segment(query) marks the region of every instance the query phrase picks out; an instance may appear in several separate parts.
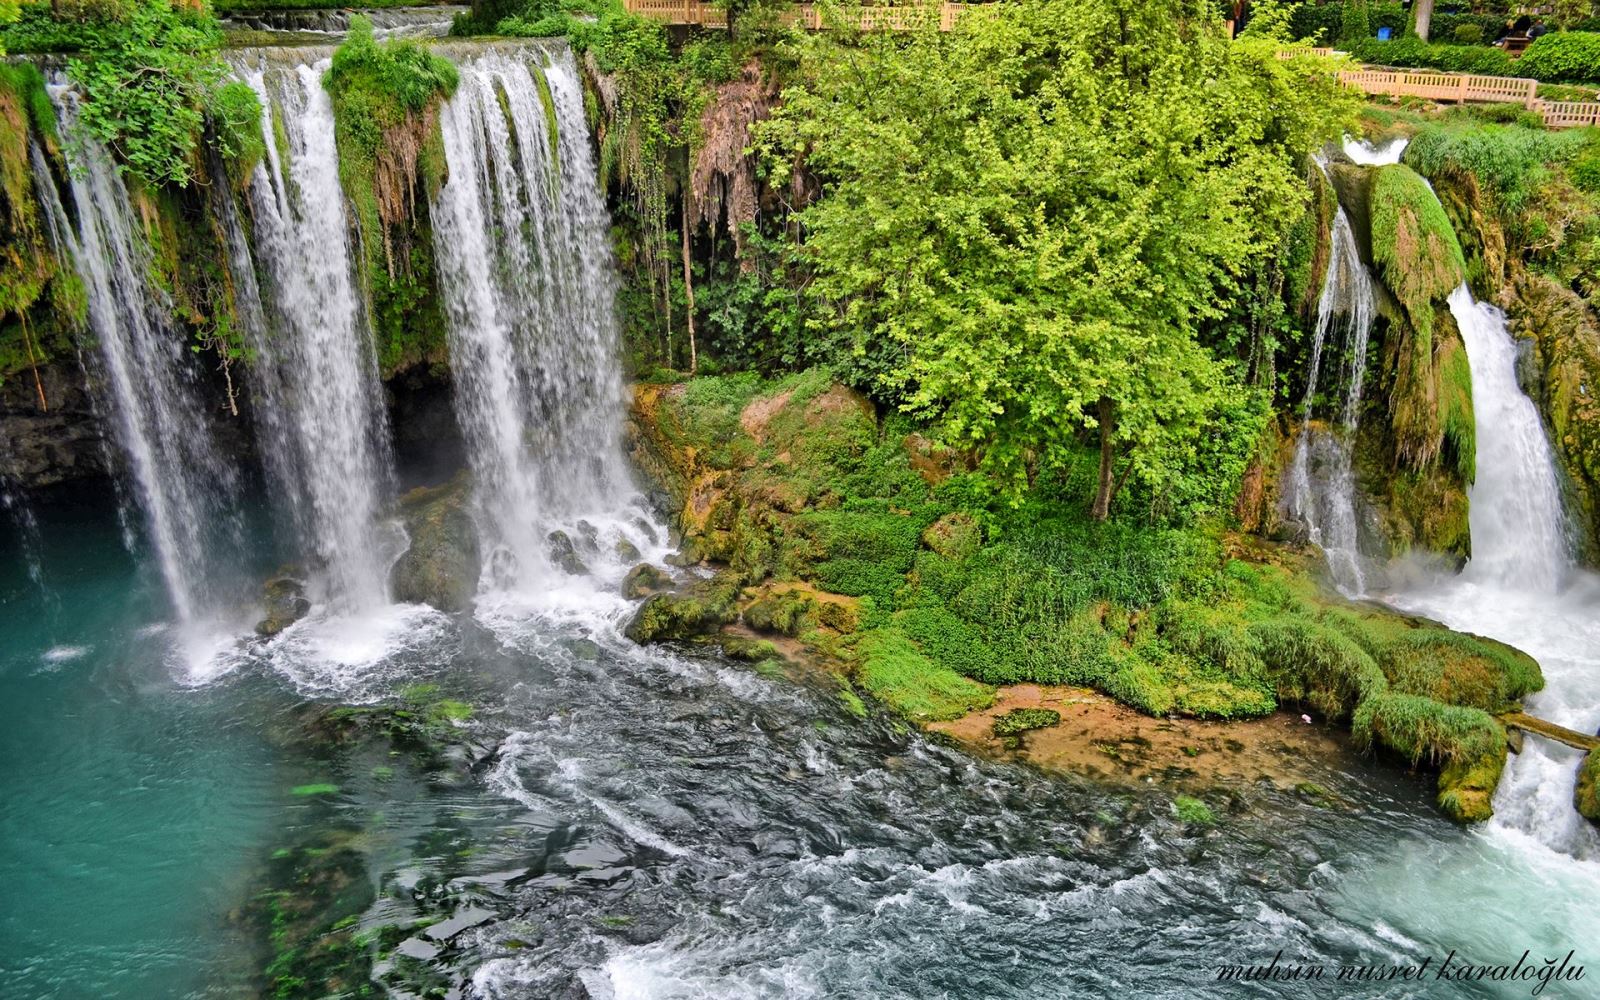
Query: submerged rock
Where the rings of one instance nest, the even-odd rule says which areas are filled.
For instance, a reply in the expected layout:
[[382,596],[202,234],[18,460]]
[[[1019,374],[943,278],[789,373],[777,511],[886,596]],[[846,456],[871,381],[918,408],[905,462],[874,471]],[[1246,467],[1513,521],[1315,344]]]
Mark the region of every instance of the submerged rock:
[[447,613],[465,610],[472,601],[483,566],[476,528],[469,510],[470,488],[464,473],[444,486],[412,490],[400,500],[401,514],[412,545],[396,563],[390,575],[395,600],[403,602],[425,603]]
[[310,610],[310,602],[304,595],[304,582],[287,575],[281,575],[268,581],[263,588],[264,618],[256,624],[255,630],[258,635],[269,637],[277,635],[305,616]]

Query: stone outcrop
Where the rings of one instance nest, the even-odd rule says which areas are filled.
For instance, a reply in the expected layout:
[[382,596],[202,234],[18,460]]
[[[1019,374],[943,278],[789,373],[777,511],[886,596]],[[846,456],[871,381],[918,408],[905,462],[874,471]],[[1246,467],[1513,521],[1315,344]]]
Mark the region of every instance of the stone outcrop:
[[395,601],[426,603],[442,611],[455,612],[468,609],[475,594],[482,566],[477,530],[470,512],[470,482],[464,473],[444,486],[417,488],[401,498],[400,511],[411,545],[393,567],[391,581]]

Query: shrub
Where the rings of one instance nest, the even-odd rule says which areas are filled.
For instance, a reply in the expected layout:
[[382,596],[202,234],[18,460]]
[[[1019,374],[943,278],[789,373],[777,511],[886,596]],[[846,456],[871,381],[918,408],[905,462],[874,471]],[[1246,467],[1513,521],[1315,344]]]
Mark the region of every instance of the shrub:
[[1349,43],[1350,54],[1361,61],[1375,64],[1411,68],[1431,68],[1445,71],[1489,75],[1514,75],[1512,61],[1502,49],[1487,46],[1428,44],[1413,35],[1388,41],[1370,39]]
[[236,81],[223,85],[217,92],[211,104],[212,133],[215,146],[227,163],[236,181],[246,181],[265,154],[265,141],[262,125],[262,107],[254,90],[246,83]]
[[1480,45],[1484,39],[1484,30],[1480,25],[1469,23],[1462,23],[1455,26],[1452,32],[1452,36],[1456,44],[1463,45]]
[[1600,32],[1554,32],[1540,37],[1530,44],[1516,65],[1518,75],[1529,76],[1542,81],[1561,83],[1600,83]]
[[1502,207],[1513,212],[1520,209],[1527,195],[1546,177],[1545,163],[1572,160],[1583,151],[1588,140],[1582,130],[1554,132],[1511,125],[1504,126],[1454,123],[1426,126],[1414,136],[1405,153],[1405,163],[1428,177],[1437,178],[1447,174],[1472,175],[1495,194]]

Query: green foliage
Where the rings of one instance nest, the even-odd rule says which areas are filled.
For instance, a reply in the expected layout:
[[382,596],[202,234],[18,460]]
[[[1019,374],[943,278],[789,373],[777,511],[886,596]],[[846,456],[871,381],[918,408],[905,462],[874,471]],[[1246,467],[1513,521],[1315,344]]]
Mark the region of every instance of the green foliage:
[[957,718],[970,711],[987,707],[993,700],[992,689],[939,665],[922,653],[910,638],[893,628],[869,632],[861,638],[857,647],[858,662],[857,675],[863,687],[900,714],[919,721],[936,721]]
[[1553,132],[1519,126],[1451,123],[1425,126],[1412,139],[1405,152],[1405,162],[1430,178],[1471,175],[1493,192],[1501,206],[1515,212],[1548,175],[1547,164],[1572,160],[1593,143],[1583,130]]
[[1481,25],[1470,23],[1461,23],[1456,25],[1451,29],[1450,36],[1457,45],[1477,46],[1483,44],[1485,31]]
[[995,674],[995,655],[976,628],[959,618],[942,605],[933,604],[909,608],[893,615],[896,626],[916,643],[923,653],[941,665],[964,675],[982,678]]
[[1435,44],[1424,42],[1413,35],[1386,41],[1370,39],[1349,43],[1348,50],[1355,59],[1375,65],[1415,68],[1430,68],[1453,72],[1505,76],[1521,75],[1521,64],[1510,59],[1503,49],[1490,46],[1471,45]]
[[1537,39],[1529,45],[1516,64],[1517,75],[1529,76],[1542,81],[1561,83],[1600,83],[1600,32],[1552,32]]
[[247,179],[266,154],[265,139],[262,127],[262,107],[254,90],[245,82],[235,81],[222,85],[215,94],[212,104],[212,118],[216,147],[228,164],[232,176],[238,179]]
[[[803,85],[791,88],[761,141],[773,184],[783,186],[800,156],[822,179],[825,196],[801,213],[802,254],[815,273],[816,333],[848,332],[850,376],[876,396],[933,423],[943,442],[977,449],[994,477],[1018,493],[1031,477],[1058,471],[1078,455],[1080,438],[1098,431],[1107,400],[1117,473],[1159,494],[1184,474],[1204,477],[1216,433],[1235,446],[1237,420],[1253,411],[1236,372],[1199,341],[1204,323],[1219,316],[1217,287],[1276,250],[1306,202],[1299,157],[1343,128],[1352,105],[1324,71],[1279,58],[1270,41],[1228,42],[1214,23],[1198,22],[1179,32],[1174,4],[1143,4],[1133,14],[1105,0],[1077,5],[1027,0],[1002,6],[954,34],[871,35],[845,41],[824,32],[795,42]],[[1191,493],[1213,504],[1220,491],[1201,487]]]
[[1352,729],[1357,739],[1364,744],[1380,743],[1401,753],[1414,762],[1426,760],[1435,763],[1478,759],[1504,748],[1504,731],[1487,712],[1476,708],[1442,704],[1428,697],[1397,692],[1386,692],[1363,701],[1353,716]]
[[1035,708],[1016,708],[995,719],[992,728],[993,735],[1000,738],[1017,736],[1027,731],[1055,726],[1060,722],[1060,713],[1054,710]]
[[1367,3],[1363,0],[1348,0],[1342,6],[1340,23],[1339,40],[1342,45],[1349,46],[1373,37],[1373,29],[1370,23]]
[[426,201],[414,197],[419,186],[431,193],[444,173],[443,147],[436,113],[438,104],[452,94],[459,83],[455,65],[408,40],[375,41],[370,20],[355,15],[345,42],[337,49],[323,80],[333,105],[341,184],[354,209],[361,235],[364,283],[371,300],[380,367],[385,374],[424,361],[441,360],[443,323],[434,291],[432,239],[427,229]]
[[1174,812],[1180,821],[1186,825],[1203,826],[1208,826],[1216,824],[1216,817],[1213,811],[1201,800],[1187,796],[1178,796],[1174,799],[1173,806]]

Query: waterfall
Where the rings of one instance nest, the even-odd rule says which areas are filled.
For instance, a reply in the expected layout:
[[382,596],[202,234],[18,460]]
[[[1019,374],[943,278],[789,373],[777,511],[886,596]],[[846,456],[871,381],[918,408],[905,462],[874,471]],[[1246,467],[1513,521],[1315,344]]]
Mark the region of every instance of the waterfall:
[[[240,74],[261,97],[267,152],[250,185],[253,243],[246,242],[230,207],[224,206],[241,305],[240,317],[256,353],[256,408],[266,466],[308,558],[317,598],[339,611],[365,611],[386,604],[388,567],[402,547],[395,526],[382,520],[393,481],[388,431],[372,338],[354,273],[344,198],[339,179],[331,102],[320,81],[329,62],[273,67],[258,55],[254,65],[240,66]],[[274,135],[287,139],[281,151]]]
[[547,535],[571,523],[594,543],[597,522],[621,523],[609,514],[635,493],[619,448],[623,392],[616,361],[615,277],[608,240],[609,223],[589,145],[577,70],[569,50],[520,46],[477,50],[461,59],[459,92],[443,107],[441,118],[449,175],[434,204],[435,247],[448,320],[456,407],[469,452],[491,585],[539,584],[552,570]]
[[45,199],[53,235],[63,243],[85,288],[95,356],[88,360],[98,400],[121,448],[146,535],[178,622],[193,623],[222,610],[236,582],[224,568],[236,562],[243,530],[238,515],[236,477],[232,466],[214,447],[212,418],[198,392],[196,367],[184,335],[171,323],[171,303],[153,279],[151,254],[127,190],[107,150],[78,124],[78,98],[64,85],[52,84],[49,92],[64,131],[75,137],[67,146],[75,224],[62,211],[53,176],[40,155],[33,156],[34,178]]
[[1522,391],[1515,376],[1516,350],[1503,313],[1492,305],[1476,302],[1465,284],[1450,295],[1449,307],[1461,330],[1471,371],[1476,430],[1478,476],[1469,491],[1472,559],[1465,573],[1482,582],[1546,593],[1556,592],[1571,566],[1556,462],[1535,405]]
[[[1475,301],[1465,284],[1448,299],[1466,346],[1471,374],[1478,457],[1476,480],[1469,490],[1473,558],[1458,576],[1397,597],[1396,603],[1459,628],[1514,644],[1540,661],[1546,687],[1526,700],[1529,713],[1583,733],[1600,727],[1600,580],[1576,568],[1568,546],[1557,467],[1536,407],[1519,386],[1515,375],[1516,347],[1500,309]],[[1511,758],[1494,799],[1495,816],[1486,832],[1520,851],[1539,846],[1581,858],[1600,858],[1600,834],[1572,808],[1578,752],[1530,735],[1522,751]]]
[[[1311,541],[1323,549],[1336,585],[1347,594],[1362,594],[1367,586],[1359,546],[1352,450],[1358,422],[1368,342],[1376,313],[1376,301],[1371,276],[1361,260],[1349,220],[1341,207],[1336,213],[1332,229],[1331,252],[1319,303],[1302,411],[1302,426],[1286,477],[1285,512],[1304,523]],[[1322,429],[1313,425],[1314,406],[1329,335],[1337,328],[1345,334],[1347,360],[1341,382],[1346,386],[1338,429]]]

